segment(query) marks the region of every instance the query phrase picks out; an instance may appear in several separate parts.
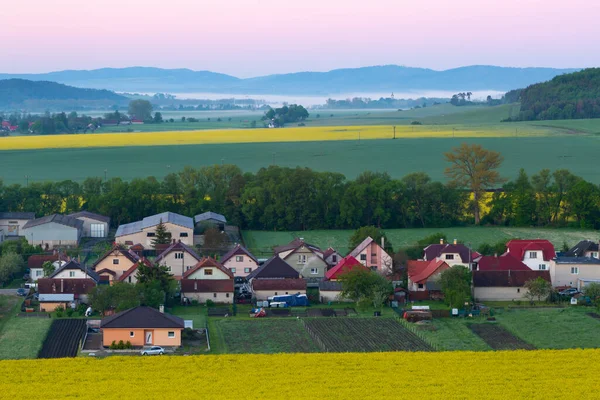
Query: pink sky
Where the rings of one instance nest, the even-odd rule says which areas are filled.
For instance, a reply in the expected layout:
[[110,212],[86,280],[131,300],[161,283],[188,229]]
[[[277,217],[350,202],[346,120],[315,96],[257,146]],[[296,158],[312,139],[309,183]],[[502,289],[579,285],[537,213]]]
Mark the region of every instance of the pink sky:
[[597,39],[600,34],[600,3],[594,0],[410,0],[308,0],[293,2],[277,0],[171,0],[167,1],[141,0],[19,0],[11,1],[2,21],[0,32],[4,62],[0,66],[0,72],[45,72],[64,69],[89,69],[105,67],[148,66],[216,71],[243,77],[308,70],[322,71],[343,67],[394,64],[442,69],[474,64],[517,66],[582,67],[600,65]]

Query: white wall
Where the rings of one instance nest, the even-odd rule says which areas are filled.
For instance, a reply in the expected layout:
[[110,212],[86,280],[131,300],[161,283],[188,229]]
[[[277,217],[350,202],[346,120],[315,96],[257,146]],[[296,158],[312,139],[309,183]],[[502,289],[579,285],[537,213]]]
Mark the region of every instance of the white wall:
[[[246,255],[237,255],[233,256],[223,264],[226,268],[230,270],[234,269],[236,270],[231,272],[237,277],[244,277],[259,267],[257,263],[251,258]],[[245,272],[247,268],[251,268],[249,272]],[[238,261],[238,257],[241,257],[241,261]]]
[[[550,270],[550,261],[544,261],[543,256],[543,250],[527,250],[523,257],[523,263],[533,270]],[[535,253],[535,257],[531,257],[532,253]]]

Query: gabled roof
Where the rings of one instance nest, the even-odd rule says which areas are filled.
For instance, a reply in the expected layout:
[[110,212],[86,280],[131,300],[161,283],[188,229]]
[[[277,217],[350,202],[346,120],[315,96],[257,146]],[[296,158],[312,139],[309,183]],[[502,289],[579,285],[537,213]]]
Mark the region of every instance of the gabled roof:
[[23,227],[23,229],[26,229],[45,224],[51,223],[55,223],[78,229],[83,229],[83,221],[77,219],[69,216],[58,214],[53,214],[44,217],[28,221]]
[[206,212],[195,216],[194,219],[196,223],[209,220],[215,220],[224,223],[228,222],[227,221],[224,215],[212,212]]
[[158,263],[172,251],[181,251],[186,252],[199,261],[203,258],[198,255],[192,247],[188,246],[180,241],[172,244],[159,254],[159,255],[154,262]]
[[285,245],[279,246],[274,247],[274,253],[277,254],[287,251],[291,250],[295,250],[303,246],[304,246],[314,252],[322,254],[322,250],[318,246],[307,243],[302,239],[296,238],[289,243]]
[[324,251],[323,254],[323,259],[325,259],[329,257],[334,254],[339,253],[336,250],[331,247],[330,247]]
[[140,261],[141,262],[150,267],[154,267],[153,266],[146,258],[142,258],[121,275],[118,280],[122,282],[126,281],[127,278],[135,272],[136,272],[139,266]]
[[31,212],[0,212],[0,219],[7,219],[22,220],[26,220],[24,219],[30,220],[35,219],[35,213]]
[[369,271],[369,269],[359,262],[355,257],[349,255],[341,259],[339,263],[328,271],[326,272],[325,277],[328,280],[334,280],[339,279],[339,277],[348,272],[355,270],[364,270]]
[[429,261],[423,261],[409,260],[407,263],[407,270],[408,276],[411,281],[415,283],[422,283],[426,282],[429,277],[442,270],[449,268],[449,265],[445,261],[433,259]]
[[470,259],[471,262],[476,258],[480,256],[480,254],[476,252],[471,252],[471,256],[469,258],[470,251],[468,247],[463,244],[457,243],[459,244],[432,244],[427,246],[424,250],[426,260],[432,260],[435,258],[441,257],[442,254],[459,254],[462,262],[468,264]]
[[236,246],[229,251],[222,257],[221,256],[220,262],[223,264],[234,256],[239,255],[245,255],[252,259],[258,266],[258,261],[254,256],[253,254],[248,251],[245,247],[240,244],[236,244]]
[[173,328],[184,328],[184,320],[173,315],[162,313],[152,307],[139,306],[116,314],[106,318],[101,321],[101,328]]
[[553,244],[547,240],[543,239],[525,240],[519,240],[513,239],[508,242],[507,245],[508,252],[519,258],[519,259],[523,260],[526,251],[542,251],[544,261],[549,261],[555,258],[556,256]]
[[94,270],[90,268],[88,269],[84,268],[81,264],[73,260],[71,260],[55,270],[49,277],[51,279],[58,275],[60,273],[67,270],[79,270],[87,274],[90,278],[96,282],[100,279],[98,274]]
[[184,293],[234,293],[234,280],[230,279],[217,280],[213,279],[208,280],[188,279],[181,279],[181,292]]
[[289,278],[300,278],[298,271],[297,271],[278,256],[276,254],[264,263],[264,264],[247,275],[246,279],[267,279],[274,278],[278,279]]
[[83,210],[83,211],[78,212],[67,215],[74,218],[86,217],[85,218],[91,219],[102,222],[109,223],[110,221],[110,217],[109,217]]
[[70,293],[76,295],[76,297],[80,295],[87,294],[96,286],[96,282],[90,279],[58,279],[42,278],[38,280],[38,291],[40,294],[63,293]]
[[297,291],[306,290],[307,285],[305,279],[256,279],[252,281],[252,287],[254,291],[263,290],[289,290]]
[[66,261],[67,257],[58,253],[54,254],[36,254],[32,255],[28,258],[27,263],[29,268],[41,268],[44,263],[48,261],[54,263],[60,259]]
[[473,271],[473,283],[474,287],[523,287],[527,281],[540,277],[549,282],[551,282],[550,271],[538,271],[530,270],[528,271]]
[[515,271],[519,270],[524,271],[530,271],[531,269],[525,264],[510,253],[506,253],[498,257],[496,256],[483,256],[479,258],[478,263],[478,271],[506,271],[511,270]]
[[94,263],[91,268],[95,269],[97,265],[109,256],[115,252],[116,252],[124,256],[133,263],[137,263],[140,259],[139,255],[134,252],[130,250],[125,249],[116,245],[111,249],[109,250]]
[[162,213],[146,217],[141,221],[137,221],[132,223],[120,225],[117,230],[116,237],[127,235],[140,232],[144,229],[158,225],[162,219],[162,223],[169,223],[191,229],[194,228],[193,218],[170,212]]
[[232,272],[217,261],[211,257],[205,257],[200,260],[194,267],[184,273],[182,279],[186,279],[194,273],[199,270],[203,268],[210,267],[216,268],[218,269],[227,275],[232,279],[234,278]]
[[586,252],[599,252],[599,246],[598,242],[593,241],[589,240],[583,240],[573,247],[570,250],[563,254],[566,257],[584,257]]
[[350,256],[356,257],[368,246],[375,241],[370,236],[365,239],[354,249],[350,252]]
[[589,257],[564,257],[560,256],[562,257],[556,257],[555,260],[556,264],[574,264],[595,265],[600,265],[600,259]]

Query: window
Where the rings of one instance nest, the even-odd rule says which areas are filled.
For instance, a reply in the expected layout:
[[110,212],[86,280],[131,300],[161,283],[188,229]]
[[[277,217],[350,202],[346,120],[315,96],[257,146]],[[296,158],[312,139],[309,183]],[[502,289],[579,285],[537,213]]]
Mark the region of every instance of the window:
[[230,270],[234,275],[236,272],[236,268],[230,268]]
[[69,277],[75,277],[75,271],[69,271]]
[[186,271],[190,270],[192,267],[193,266],[186,266]]
[[175,338],[175,332],[173,331],[168,331],[168,338]]
[[579,268],[577,267],[571,267],[571,274],[578,274],[579,272]]
[[226,293],[226,298],[229,298],[230,296],[230,294],[228,293]]
[[529,252],[529,258],[537,258],[537,252]]
[[600,253],[597,252],[592,252],[591,255],[592,258],[598,258],[598,254]]
[[517,293],[520,293],[520,288],[517,288]]
[[544,264],[540,264],[539,266],[539,270],[546,270],[546,265]]
[[43,272],[44,271],[38,270],[36,270],[36,275],[35,273],[36,278],[38,276],[42,276]]
[[132,246],[134,244],[133,241],[125,241],[125,245]]
[[365,254],[361,254],[360,257],[360,261],[366,261],[367,257],[367,255]]
[[204,275],[213,275],[213,270],[211,269],[205,269],[204,271]]
[[236,256],[235,261],[238,262],[243,262],[243,256]]
[[424,288],[424,284],[418,284],[418,289],[423,289]]
[[302,254],[298,255],[298,263],[300,264],[304,264],[306,263],[306,259],[307,259],[306,255]]
[[90,227],[90,236],[96,238],[105,237],[105,225],[103,224],[96,224],[92,223]]
[[332,258],[332,262],[336,263],[337,261],[337,255],[333,255]]
[[118,265],[119,263],[119,259],[113,259],[113,265]]
[[176,253],[175,254],[175,259],[182,259],[184,258],[184,254],[183,252],[179,253],[180,252]]
[[278,292],[274,292],[274,295],[277,296],[278,294]]
[[445,259],[448,260],[454,260],[454,254],[445,254]]
[[252,268],[244,268],[244,273],[250,273],[252,272]]
[[132,283],[132,279],[131,276],[128,276],[128,283]]
[[147,237],[155,237],[155,232],[147,232]]
[[18,224],[18,221],[10,221],[7,223],[12,224]]
[[217,293],[213,293],[213,298],[217,298]]
[[182,237],[188,237],[188,233],[186,232],[181,232],[179,236]]
[[311,273],[313,275],[314,275],[318,274],[318,268],[311,268],[310,274]]
[[130,331],[130,333],[129,333],[132,338],[135,336],[135,332],[134,331]]

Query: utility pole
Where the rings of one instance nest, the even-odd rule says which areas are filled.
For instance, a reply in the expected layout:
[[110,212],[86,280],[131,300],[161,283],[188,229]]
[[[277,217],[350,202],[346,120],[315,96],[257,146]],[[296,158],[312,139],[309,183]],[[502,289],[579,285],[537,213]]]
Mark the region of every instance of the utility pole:
[[29,181],[28,177],[29,179],[28,175],[25,175],[26,183],[27,188],[28,186],[28,179]]
[[107,169],[105,169],[104,172],[104,180],[106,183],[107,179]]

